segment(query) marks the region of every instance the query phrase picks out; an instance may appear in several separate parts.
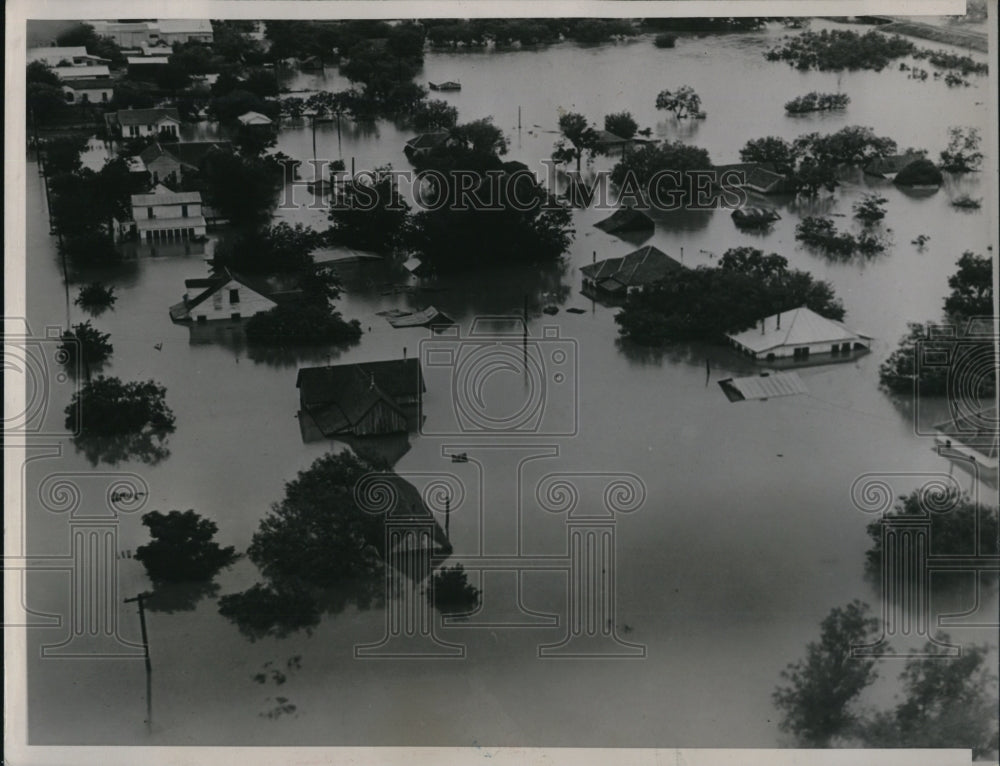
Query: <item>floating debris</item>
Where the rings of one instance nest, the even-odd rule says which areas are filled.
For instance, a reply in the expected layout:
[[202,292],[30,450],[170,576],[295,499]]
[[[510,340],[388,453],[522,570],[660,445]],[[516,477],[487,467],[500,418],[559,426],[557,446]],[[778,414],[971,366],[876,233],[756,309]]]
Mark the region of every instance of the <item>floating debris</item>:
[[755,399],[764,400],[775,397],[808,393],[807,387],[796,372],[786,372],[782,373],[764,373],[760,375],[741,378],[729,378],[718,382],[727,397],[733,402]]

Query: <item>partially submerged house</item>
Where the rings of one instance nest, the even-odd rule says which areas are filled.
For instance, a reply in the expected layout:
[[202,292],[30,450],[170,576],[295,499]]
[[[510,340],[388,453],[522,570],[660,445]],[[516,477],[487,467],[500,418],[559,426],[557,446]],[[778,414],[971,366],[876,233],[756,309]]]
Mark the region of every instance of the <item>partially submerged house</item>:
[[791,193],[796,191],[794,181],[786,175],[778,172],[773,163],[761,162],[752,162],[714,166],[718,182],[732,188],[738,188],[764,195]]
[[781,217],[774,209],[759,207],[745,207],[734,210],[731,215],[734,222],[738,227],[745,228],[759,228],[768,226],[775,221],[779,220]]
[[222,142],[204,141],[206,142],[162,143],[158,142],[151,144],[139,154],[139,158],[150,175],[154,184],[169,180],[180,180],[183,171],[199,171],[206,157],[215,153],[232,153],[232,146],[230,142]]
[[604,299],[625,299],[631,291],[657,282],[685,268],[681,263],[654,246],[647,245],[622,257],[597,261],[582,268],[584,291]]
[[450,137],[450,133],[446,131],[437,131],[420,134],[416,136],[408,141],[404,148],[404,154],[411,160],[415,157],[423,156],[431,152],[433,149],[446,143]]
[[117,228],[122,236],[137,236],[139,240],[149,243],[167,241],[192,239],[206,235],[206,221],[202,214],[202,200],[199,192],[174,192],[160,184],[151,193],[131,195],[132,220],[119,223]]
[[752,328],[726,336],[734,347],[758,361],[794,360],[794,362],[847,360],[853,358],[852,352],[870,349],[871,337],[850,329],[840,322],[825,318],[807,307],[803,306],[763,318]]
[[170,307],[169,312],[172,321],[183,324],[193,323],[202,324],[210,322],[238,322],[274,308],[277,304],[267,296],[249,286],[246,281],[227,270],[220,274],[212,277],[185,280],[185,288],[199,291],[193,295],[186,292],[181,302]]
[[863,174],[892,181],[901,170],[912,163],[923,158],[921,153],[909,152],[911,153],[897,154],[874,159],[863,168]]
[[654,220],[644,212],[631,207],[625,207],[617,210],[610,216],[593,225],[609,234],[615,234],[641,232],[647,232],[651,234],[655,228]]
[[765,400],[778,397],[808,393],[806,386],[796,372],[784,372],[770,373],[766,372],[759,375],[736,378],[730,378],[718,381],[720,387],[731,402],[754,400]]
[[413,427],[425,387],[419,360],[414,358],[299,369],[296,383],[300,397],[300,418],[304,437],[309,430],[317,431],[327,438],[350,436],[375,436],[406,432]]
[[166,136],[178,138],[181,121],[177,108],[130,109],[106,113],[105,119],[109,132],[112,136],[123,138],[131,138],[153,136]]

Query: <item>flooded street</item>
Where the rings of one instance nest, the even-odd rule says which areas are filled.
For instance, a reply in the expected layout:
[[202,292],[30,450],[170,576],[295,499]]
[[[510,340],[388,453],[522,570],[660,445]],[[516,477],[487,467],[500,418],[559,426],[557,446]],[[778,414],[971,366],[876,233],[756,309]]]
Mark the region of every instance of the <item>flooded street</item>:
[[[29,743],[41,745],[448,745],[770,747],[785,744],[770,697],[785,664],[800,657],[830,609],[858,597],[878,608],[878,595],[863,575],[869,520],[851,501],[851,486],[863,473],[890,474],[893,492],[901,495],[952,469],[878,385],[878,368],[911,322],[939,318],[955,263],[964,250],[987,254],[995,206],[985,174],[969,173],[926,195],[860,175],[816,201],[772,199],[782,217],[766,235],[736,230],[728,210],[655,214],[657,229],[647,241],[690,266],[713,263],[729,248],[747,245],[786,256],[791,266],[830,282],[846,308],[845,323],[873,337],[872,352],[851,362],[801,369],[809,394],[730,404],[716,382],[755,369],[727,347],[692,345],[654,351],[619,343],[614,310],[582,296],[580,268],[598,259],[627,254],[635,247],[592,226],[607,210],[574,211],[576,235],[562,269],[523,269],[429,280],[434,293],[392,292],[408,278],[398,265],[367,261],[338,267],[345,287],[337,309],[366,330],[357,345],[280,358],[252,356],[237,337],[200,342],[167,315],[190,279],[209,275],[203,248],[145,255],[113,272],[80,274],[69,293],[95,278],[116,286],[117,304],[92,322],[111,337],[115,352],[105,374],[163,383],[177,423],[162,462],[94,466],[66,440],[25,468],[28,554],[54,557],[71,551],[66,515],[48,508],[41,486],[52,473],[78,475],[84,504],[99,503],[114,473],[136,474],[149,488],[142,511],[122,515],[116,532],[119,551],[133,551],[149,539],[142,512],[193,509],[218,524],[218,542],[245,551],[262,517],[283,495],[285,483],[335,445],[301,441],[296,373],[299,366],[412,357],[433,337],[426,328],[394,329],[376,312],[433,305],[456,320],[463,338],[472,336],[477,317],[519,314],[527,300],[531,344],[563,351],[575,368],[560,386],[512,372],[491,377],[483,393],[497,415],[513,412],[541,385],[546,428],[560,433],[488,438],[443,434],[455,418],[447,374],[426,371],[425,434],[414,434],[394,470],[420,488],[443,477],[460,490],[449,521],[454,552],[484,590],[482,614],[436,629],[441,641],[466,645],[464,659],[355,659],[354,646],[381,640],[387,616],[382,608],[326,614],[315,631],[251,642],[218,612],[218,596],[246,589],[262,578],[246,557],[216,577],[217,590],[147,605],[152,668],[152,726],[145,726],[145,682],[142,658],[41,659],[39,647],[61,641],[69,626],[28,631]],[[491,115],[511,140],[508,156],[539,172],[552,151],[559,108],[595,119],[626,109],[656,137],[682,140],[707,149],[716,164],[736,162],[746,140],[862,126],[938,157],[954,124],[988,131],[986,77],[964,88],[907,79],[904,71],[804,73],[762,56],[785,32],[775,25],[766,32],[679,38],[675,50],[657,49],[648,34],[626,43],[583,46],[567,43],[532,51],[427,54],[420,82],[460,79],[462,91],[435,95],[458,107],[460,123]],[[645,500],[636,511],[614,515],[616,630],[623,643],[645,646],[644,658],[538,658],[538,646],[558,644],[567,633],[568,572],[557,568],[479,573],[467,563],[483,556],[566,557],[568,518],[544,492],[553,474],[573,476],[581,508],[601,509],[608,475],[629,474]],[[48,231],[44,190],[33,157],[27,163],[27,319],[34,333],[66,322],[67,306],[56,240]],[[870,261],[832,261],[795,243],[795,226],[805,214],[836,215],[837,227],[852,228],[852,204],[871,190],[885,196],[891,247]],[[362,167],[409,167],[401,148],[414,133],[383,122],[365,129],[344,121],[339,149],[335,124],[317,126],[317,155]],[[32,573],[25,601],[39,613],[65,614],[72,593],[67,571]],[[119,558],[118,629],[127,641],[140,641],[136,607],[119,602],[151,587],[136,559]],[[694,86],[709,117],[681,128],[654,109],[657,91],[682,84]],[[809,91],[848,93],[847,111],[787,117],[782,104]],[[348,87],[333,67],[324,74],[290,72],[282,83],[294,91]],[[302,161],[313,155],[310,127],[285,126],[275,148]],[[326,227],[325,210],[278,210],[274,219]],[[995,629],[954,628],[956,640],[997,643]],[[997,494],[956,471],[959,484],[995,504]],[[985,199],[980,210],[957,210],[949,202],[962,194]],[[61,412],[72,392],[54,387],[50,411]],[[285,668],[282,681],[253,679],[273,666]],[[281,697],[295,705],[294,713],[273,715]],[[104,148],[96,141],[86,161],[101,164]],[[203,124],[187,129],[189,138],[214,134]],[[931,239],[921,251],[910,242],[922,233]],[[453,452],[468,452],[469,463],[451,463]],[[71,323],[89,318],[71,304]],[[996,621],[995,593],[984,611]]]

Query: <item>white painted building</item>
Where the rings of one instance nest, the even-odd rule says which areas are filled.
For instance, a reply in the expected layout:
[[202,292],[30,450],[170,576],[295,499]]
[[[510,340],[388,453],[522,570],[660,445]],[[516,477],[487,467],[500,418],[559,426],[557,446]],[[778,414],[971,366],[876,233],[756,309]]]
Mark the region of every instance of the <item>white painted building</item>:
[[181,240],[204,236],[206,232],[206,222],[203,216],[201,196],[199,192],[174,192],[161,185],[156,187],[152,193],[131,195],[132,221],[124,225],[124,231],[136,234],[142,242],[151,243],[165,241]]
[[90,55],[84,46],[46,46],[42,47],[30,48],[26,51],[26,64],[41,62],[52,68],[61,67],[86,67],[107,64],[109,60]]
[[210,21],[206,19],[163,19],[159,20],[130,22],[96,20],[85,22],[93,27],[98,35],[111,37],[121,48],[140,48],[143,44],[153,46],[160,44],[170,47],[176,42],[183,43],[194,41],[212,44],[214,37]]
[[825,318],[803,305],[798,308],[772,315],[760,320],[754,327],[738,333],[726,335],[730,342],[741,351],[759,361],[772,361],[780,359],[791,359],[802,362],[821,355],[831,359],[849,359],[852,351],[867,350],[870,346],[871,338],[848,328],[842,323]]
[[277,304],[266,296],[254,290],[238,278],[227,271],[220,275],[205,279],[191,279],[185,281],[185,288],[197,288],[201,291],[192,296],[188,293],[184,294],[182,302],[170,307],[170,315],[173,321],[180,323],[191,323],[202,324],[210,322],[226,322],[241,321],[274,308]]
[[76,105],[89,104],[106,104],[111,102],[114,96],[113,81],[104,79],[74,79],[62,83],[62,87],[67,103]]
[[112,135],[123,138],[169,135],[175,137],[179,135],[179,129],[181,122],[177,108],[153,108],[151,109],[128,109],[106,114],[105,119],[109,131]]

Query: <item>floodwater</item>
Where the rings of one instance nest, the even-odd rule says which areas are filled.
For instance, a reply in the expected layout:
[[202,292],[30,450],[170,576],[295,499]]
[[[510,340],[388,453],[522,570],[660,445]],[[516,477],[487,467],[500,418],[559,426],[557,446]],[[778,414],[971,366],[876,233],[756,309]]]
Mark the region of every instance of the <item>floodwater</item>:
[[[92,320],[115,344],[107,374],[162,382],[177,420],[164,460],[94,466],[65,439],[26,467],[27,553],[53,558],[55,570],[30,576],[26,601],[38,615],[67,615],[75,581],[65,569],[74,514],[52,512],[43,501],[46,476],[69,473],[81,490],[81,509],[101,507],[115,473],[135,474],[149,487],[141,511],[192,508],[218,524],[218,541],[243,550],[284,483],[335,444],[302,444],[296,417],[298,364],[374,360],[416,354],[435,337],[420,329],[392,329],[376,311],[433,304],[456,319],[463,339],[505,325],[475,318],[520,313],[527,296],[532,353],[561,361],[568,375],[497,372],[483,384],[488,413],[502,417],[541,397],[542,432],[516,436],[414,435],[395,469],[421,488],[438,479],[452,482],[451,540],[485,597],[481,615],[436,629],[441,641],[466,646],[464,659],[354,659],[354,645],[379,642],[386,628],[383,609],[327,614],[313,632],[251,642],[217,611],[218,596],[244,589],[260,578],[246,558],[216,577],[217,589],[149,603],[146,615],[152,666],[152,722],[146,725],[144,668],[134,646],[110,643],[130,658],[39,658],[39,646],[63,642],[73,623],[29,630],[29,740],[32,744],[283,745],[455,745],[765,747],[785,744],[769,697],[785,664],[800,657],[828,610],[860,597],[878,609],[878,596],[862,575],[870,516],[852,505],[851,486],[861,474],[884,474],[896,495],[952,471],[905,413],[877,388],[877,369],[911,321],[938,318],[956,258],[966,249],[986,254],[995,200],[970,213],[949,206],[957,194],[987,197],[986,179],[972,173],[929,195],[908,194],[884,182],[859,177],[816,203],[777,201],[783,218],[764,236],[738,232],[726,211],[662,214],[650,242],[694,267],[739,244],[761,247],[832,283],[847,309],[846,322],[876,338],[871,353],[845,364],[806,368],[807,395],[731,405],[716,382],[751,368],[726,348],[693,346],[658,352],[618,344],[614,312],[581,296],[579,267],[633,247],[592,227],[607,211],[576,211],[576,237],[562,269],[523,269],[439,280],[431,294],[390,293],[385,284],[403,279],[398,268],[377,263],[341,267],[346,290],[338,308],[367,330],[359,345],[318,351],[309,360],[252,358],[236,338],[196,343],[166,313],[184,292],[184,279],[207,275],[204,253],[162,249],[112,273],[79,275],[115,284],[119,297],[114,310]],[[534,167],[551,152],[558,109],[581,111],[594,120],[625,108],[657,135],[700,144],[718,163],[735,161],[746,139],[865,125],[936,157],[952,124],[987,128],[987,80],[962,88],[909,80],[905,72],[803,73],[761,56],[783,31],[763,33],[680,38],[674,50],[658,50],[648,36],[622,45],[559,45],[536,51],[428,54],[421,80],[459,79],[463,90],[439,95],[458,107],[462,121],[493,115],[511,138],[510,156]],[[615,624],[622,645],[645,646],[645,657],[538,658],[538,646],[560,643],[568,631],[566,567],[538,568],[539,555],[566,563],[568,521],[548,492],[555,474],[568,474],[585,512],[603,509],[605,487],[622,473],[642,497],[640,508],[614,515]],[[793,230],[801,215],[818,210],[850,228],[851,204],[869,190],[888,197],[889,251],[867,262],[831,262],[796,245]],[[28,320],[33,330],[66,323],[67,301],[36,164],[29,159],[26,190]],[[319,156],[354,158],[358,169],[390,163],[403,168],[406,132],[381,122],[373,128],[343,127],[339,150],[335,126],[318,126]],[[109,608],[125,641],[139,642],[138,611],[121,600],[151,587],[128,554],[117,564],[118,594]],[[652,108],[658,90],[687,83],[701,95],[708,120],[679,128]],[[441,434],[455,422],[448,369],[428,374],[425,430]],[[789,118],[781,106],[797,94],[841,89],[853,98],[846,112]],[[147,541],[138,512],[120,514],[114,545],[127,553]],[[277,148],[301,160],[311,157],[311,131],[304,127],[282,130]],[[480,573],[474,561],[484,555],[527,558],[521,573]],[[344,87],[334,70],[288,78],[294,90]],[[72,386],[52,386],[48,418],[58,425]],[[951,628],[956,641],[997,641],[989,629]],[[296,209],[276,217],[323,225],[322,212]],[[956,470],[954,479],[992,503],[996,495]],[[450,463],[445,453],[468,451],[469,463]],[[888,703],[894,689],[885,684],[873,696]],[[921,233],[931,237],[922,251],[909,243]],[[546,303],[561,307],[554,317],[539,313]],[[86,317],[71,305],[73,323]]]

